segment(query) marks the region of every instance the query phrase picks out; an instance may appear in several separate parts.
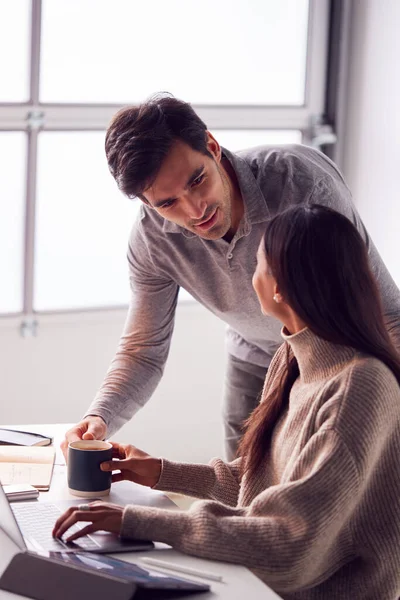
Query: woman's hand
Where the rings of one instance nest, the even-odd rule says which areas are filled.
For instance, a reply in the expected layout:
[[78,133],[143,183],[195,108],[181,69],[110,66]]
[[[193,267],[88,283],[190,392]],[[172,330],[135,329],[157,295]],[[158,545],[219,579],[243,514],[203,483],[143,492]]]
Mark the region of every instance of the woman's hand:
[[102,471],[121,471],[112,474],[112,483],[124,480],[129,480],[144,486],[153,487],[157,484],[161,473],[161,459],[151,457],[146,453],[131,445],[125,445],[112,442],[113,448],[113,460],[110,462],[105,462],[101,464]]
[[61,538],[68,529],[74,524],[81,521],[91,523],[69,537],[64,541],[71,542],[85,535],[98,531],[106,531],[119,534],[121,529],[123,512],[124,508],[121,506],[98,501],[86,504],[71,507],[56,521],[52,533],[53,537]]

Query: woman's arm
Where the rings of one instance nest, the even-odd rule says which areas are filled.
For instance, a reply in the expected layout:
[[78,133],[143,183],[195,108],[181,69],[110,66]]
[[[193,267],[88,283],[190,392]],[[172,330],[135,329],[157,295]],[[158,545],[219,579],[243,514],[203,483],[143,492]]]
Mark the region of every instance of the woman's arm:
[[240,487],[240,458],[230,463],[225,463],[220,459],[212,459],[209,464],[197,464],[179,463],[153,457],[132,445],[126,445],[113,442],[113,461],[102,463],[101,469],[105,471],[113,471],[112,480],[115,483],[123,480],[127,480],[156,489],[184,494],[204,499],[208,498],[217,500],[225,504],[236,506]]
[[121,534],[126,537],[155,540],[170,544],[178,549],[198,556],[241,564],[253,569],[265,580],[278,590],[292,590],[310,586],[322,577],[326,578],[340,566],[341,560],[345,561],[351,551],[351,541],[346,525],[358,500],[359,476],[351,455],[334,430],[329,430],[315,434],[300,456],[295,467],[296,479],[267,489],[258,494],[248,507],[235,508],[210,501],[196,502],[188,512],[174,512],[146,507],[128,506],[124,510]]
[[162,458],[162,467],[160,479],[154,487],[155,489],[172,492],[180,493],[202,499],[212,499],[230,506],[236,506],[240,488],[240,469],[241,457],[230,463],[226,463],[218,458],[213,458],[208,465],[202,464],[190,464],[173,462]]

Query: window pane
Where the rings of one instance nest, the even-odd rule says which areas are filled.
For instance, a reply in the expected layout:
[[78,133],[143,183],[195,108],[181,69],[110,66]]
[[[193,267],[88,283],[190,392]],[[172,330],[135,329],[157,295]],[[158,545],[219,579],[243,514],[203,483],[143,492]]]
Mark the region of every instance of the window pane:
[[37,211],[36,231],[34,309],[40,311],[123,305],[128,304],[129,298],[128,270],[126,256],[129,234],[139,201],[130,201],[121,194],[108,170],[104,152],[104,132],[48,132],[40,134],[38,154]]
[[297,130],[213,130],[212,132],[220,145],[231,151],[236,151],[261,145],[273,145],[290,144],[294,143],[298,144],[302,144],[302,133]]
[[199,104],[302,105],[304,100],[308,14],[308,0],[201,0],[154,0],[150,2],[123,0],[112,3],[108,0],[43,0],[41,98],[43,102],[81,102],[126,103],[140,101],[155,91],[166,90],[192,103]]
[[1,283],[0,306],[0,313],[22,312],[23,304],[23,266],[24,246],[25,189],[26,155],[26,136],[21,132],[0,132],[0,163],[2,167],[0,171],[0,275]]
[[0,102],[26,102],[29,97],[29,75],[28,68],[30,37],[30,22],[31,0],[0,0],[0,74],[1,78],[0,95]]

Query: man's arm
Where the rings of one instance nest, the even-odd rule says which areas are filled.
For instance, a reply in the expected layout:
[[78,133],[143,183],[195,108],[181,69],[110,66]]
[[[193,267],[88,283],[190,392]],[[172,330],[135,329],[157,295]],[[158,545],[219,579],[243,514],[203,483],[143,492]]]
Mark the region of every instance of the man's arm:
[[103,418],[107,425],[107,436],[110,437],[144,405],[154,392],[161,378],[169,350],[174,323],[174,318],[179,287],[175,282],[157,273],[142,234],[141,223],[138,222],[131,236],[128,254],[132,295],[128,315],[117,351],[101,387],[85,415],[97,415]]

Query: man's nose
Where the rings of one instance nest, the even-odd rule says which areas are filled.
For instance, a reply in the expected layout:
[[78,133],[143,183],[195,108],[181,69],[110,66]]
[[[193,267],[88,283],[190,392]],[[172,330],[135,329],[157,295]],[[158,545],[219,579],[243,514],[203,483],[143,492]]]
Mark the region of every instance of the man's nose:
[[193,197],[187,198],[187,213],[190,219],[198,220],[202,218],[205,213],[207,208],[207,204],[205,200],[197,197]]

